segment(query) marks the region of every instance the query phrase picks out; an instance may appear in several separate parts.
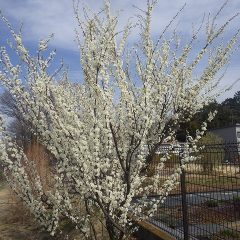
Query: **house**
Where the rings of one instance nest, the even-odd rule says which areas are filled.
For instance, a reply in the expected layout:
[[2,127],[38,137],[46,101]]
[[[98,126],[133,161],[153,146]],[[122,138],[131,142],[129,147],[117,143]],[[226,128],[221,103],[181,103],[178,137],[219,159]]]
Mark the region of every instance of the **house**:
[[222,138],[224,142],[233,143],[235,143],[240,142],[240,124],[238,123],[232,126],[219,128],[218,128],[210,130],[209,131],[214,134]]
[[222,138],[224,143],[223,143],[221,147],[223,148],[224,152],[224,161],[227,162],[235,163],[239,164],[240,162],[240,124],[235,124],[235,125],[227,127],[218,128],[210,130],[208,131]]

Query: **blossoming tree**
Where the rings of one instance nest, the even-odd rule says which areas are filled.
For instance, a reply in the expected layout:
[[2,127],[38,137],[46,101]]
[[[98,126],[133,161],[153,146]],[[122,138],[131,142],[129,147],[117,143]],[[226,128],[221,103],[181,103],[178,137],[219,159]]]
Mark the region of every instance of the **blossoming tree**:
[[[154,213],[158,205],[177,184],[179,175],[187,163],[192,160],[191,153],[196,151],[196,144],[206,130],[207,122],[214,117],[214,113],[210,113],[209,118],[204,122],[195,139],[188,135],[181,158],[181,167],[176,167],[165,183],[159,186],[159,178],[168,154],[160,159],[157,170],[152,178],[151,184],[145,184],[147,167],[159,147],[164,141],[173,142],[175,138],[175,133],[180,123],[188,121],[198,111],[218,96],[216,90],[219,80],[214,77],[228,61],[238,37],[238,32],[225,44],[220,45],[216,49],[212,48],[236,14],[219,27],[214,23],[221,10],[208,22],[206,30],[206,40],[194,58],[193,48],[201,27],[195,32],[189,42],[182,46],[175,32],[168,40],[163,35],[169,29],[171,22],[166,28],[157,41],[152,41],[150,28],[152,11],[157,1],[148,1],[146,9],[139,18],[141,37],[139,42],[128,50],[125,44],[133,26],[128,23],[122,32],[117,32],[118,17],[112,16],[108,0],[100,14],[88,13],[83,21],[79,15],[76,6],[75,11],[80,31],[77,35],[80,52],[80,61],[83,74],[81,84],[72,84],[65,73],[57,72],[49,74],[48,68],[56,52],[52,52],[46,57],[49,39],[40,41],[36,56],[32,56],[24,45],[21,33],[16,33],[6,19],[2,17],[12,33],[13,41],[10,45],[22,62],[16,65],[12,64],[5,47],[0,48],[1,60],[0,82],[15,99],[18,110],[40,143],[46,147],[55,160],[52,172],[54,185],[46,191],[43,187],[39,175],[34,166],[4,127],[2,118],[0,126],[0,158],[9,184],[30,210],[39,223],[53,235],[59,232],[59,224],[66,218],[80,231],[82,238],[97,239],[98,235],[95,222],[96,217],[100,220],[107,230],[110,239],[124,239],[133,231],[132,220],[141,219]],[[212,52],[200,74],[194,74],[197,67],[210,51]],[[151,202],[143,200],[152,191],[159,193],[159,199]],[[142,195],[141,201],[133,201],[133,196]]]

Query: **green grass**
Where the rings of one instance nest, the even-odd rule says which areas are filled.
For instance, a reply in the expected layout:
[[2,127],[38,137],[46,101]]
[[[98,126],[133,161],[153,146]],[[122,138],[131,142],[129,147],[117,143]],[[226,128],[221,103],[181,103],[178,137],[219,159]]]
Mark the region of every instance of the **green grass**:
[[224,230],[220,232],[220,236],[231,238],[234,238],[239,239],[240,235],[240,234],[234,231],[230,230]]

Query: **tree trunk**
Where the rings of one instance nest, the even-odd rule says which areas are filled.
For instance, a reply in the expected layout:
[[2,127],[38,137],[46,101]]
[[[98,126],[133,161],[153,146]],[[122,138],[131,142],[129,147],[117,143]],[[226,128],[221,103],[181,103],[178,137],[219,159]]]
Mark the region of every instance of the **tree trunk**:
[[111,222],[112,221],[106,220],[106,227],[110,240],[122,240],[124,236],[124,232],[122,232],[117,229],[113,225]]

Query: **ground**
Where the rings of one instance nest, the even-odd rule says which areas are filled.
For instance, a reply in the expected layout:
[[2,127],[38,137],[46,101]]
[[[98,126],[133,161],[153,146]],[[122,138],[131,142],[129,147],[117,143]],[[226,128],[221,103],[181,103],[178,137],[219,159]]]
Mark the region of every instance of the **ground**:
[[[50,237],[49,234],[41,230],[40,226],[35,222],[32,217],[24,207],[17,199],[16,197],[11,191],[4,183],[4,185],[0,183],[0,240],[80,240],[82,239],[79,233],[69,228],[68,225],[63,226],[63,232],[65,233],[58,237]],[[102,233],[98,239],[103,240],[107,239],[105,233],[103,237]],[[132,240],[136,240],[136,238],[132,238]]]
[[16,200],[6,185],[0,187],[0,240],[48,240],[47,235],[41,232],[39,228],[36,224],[30,223],[29,219],[32,217],[26,216],[27,212],[23,211],[23,206],[19,207],[20,206],[16,204]]

